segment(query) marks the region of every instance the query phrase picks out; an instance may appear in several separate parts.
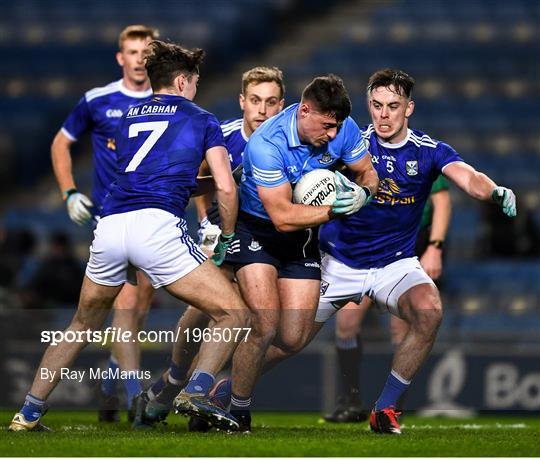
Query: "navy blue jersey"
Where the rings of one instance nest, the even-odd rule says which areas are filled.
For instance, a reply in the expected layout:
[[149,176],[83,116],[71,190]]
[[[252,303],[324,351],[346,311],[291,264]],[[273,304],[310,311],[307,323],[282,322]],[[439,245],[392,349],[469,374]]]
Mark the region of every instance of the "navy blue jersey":
[[248,139],[243,129],[243,118],[240,119],[228,120],[221,123],[221,127],[225,140],[226,146],[231,164],[231,170],[233,170],[242,163],[244,150],[247,143]]
[[409,129],[406,138],[398,144],[382,143],[377,137],[371,124],[363,132],[364,139],[368,140],[373,165],[379,176],[380,183],[377,193],[369,204],[351,216],[334,220],[322,226],[320,232],[321,249],[351,267],[358,269],[376,268],[385,266],[400,259],[414,256],[416,239],[425,203],[430,193],[433,183],[442,172],[443,168],[450,163],[462,160],[452,147],[444,143],[432,139],[422,132]]
[[148,102],[134,106],[122,117],[117,134],[118,169],[116,182],[111,186],[111,193],[104,202],[103,216],[147,208],[158,208],[183,218],[189,198],[197,186],[196,179],[200,165],[207,150],[217,146],[224,146],[224,141],[220,125],[214,115],[202,109],[184,97],[167,94],[157,94]]
[[240,189],[241,210],[264,219],[270,219],[258,195],[257,186],[274,187],[287,182],[294,184],[299,180],[301,176],[314,169],[329,168],[340,159],[347,164],[351,164],[360,160],[368,151],[360,130],[354,120],[349,117],[345,119],[341,128],[335,138],[326,144],[319,147],[302,144],[299,138],[296,124],[298,104],[293,104],[265,122],[253,133],[248,142],[244,154],[244,172]]
[[93,149],[93,180],[92,199],[98,216],[101,212],[102,202],[109,190],[110,184],[114,181],[117,161],[115,138],[116,130],[121,116],[131,107],[150,97],[152,93],[151,89],[141,92],[129,90],[119,80],[104,87],[96,88],[86,92],[77,105],[69,114],[62,127],[62,131],[70,140],[75,141],[86,131],[91,131],[91,137]]

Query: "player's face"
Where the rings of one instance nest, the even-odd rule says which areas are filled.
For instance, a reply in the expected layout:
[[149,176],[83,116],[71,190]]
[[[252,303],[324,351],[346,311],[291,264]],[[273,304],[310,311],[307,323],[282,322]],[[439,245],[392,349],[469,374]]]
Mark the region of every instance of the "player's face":
[[250,136],[264,121],[280,112],[283,109],[284,101],[281,97],[281,93],[280,88],[276,82],[263,82],[261,83],[251,83],[246,87],[245,94],[240,94],[239,100],[240,106],[244,113],[244,129],[247,136]]
[[368,102],[369,110],[376,135],[386,142],[393,143],[398,143],[406,138],[407,133],[408,117],[413,114],[414,106],[414,102],[395,92],[393,86],[388,87],[378,87],[372,90]]
[[300,105],[297,120],[297,125],[299,137],[302,143],[306,144],[310,144],[316,147],[322,146],[335,138],[339,129],[339,124],[334,116],[322,113],[315,108],[311,102],[305,102]]
[[148,45],[150,42],[150,38],[144,39],[130,39],[123,41],[122,50],[117,53],[117,59],[118,63],[123,69],[123,75],[124,81],[129,85],[139,86],[148,83],[148,78],[144,63],[145,58],[149,52]]

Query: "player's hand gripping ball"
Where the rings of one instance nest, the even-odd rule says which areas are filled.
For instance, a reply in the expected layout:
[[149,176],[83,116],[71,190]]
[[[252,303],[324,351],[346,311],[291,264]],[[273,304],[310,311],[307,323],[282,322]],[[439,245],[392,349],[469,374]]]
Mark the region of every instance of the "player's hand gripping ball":
[[302,204],[315,206],[332,205],[336,199],[336,185],[334,172],[326,169],[315,169],[302,176],[295,186],[293,193],[293,202]]
[[350,215],[356,212],[365,205],[369,203],[371,196],[370,190],[366,187],[360,186],[343,175],[339,172],[336,172],[336,199],[332,205],[332,211],[336,214]]

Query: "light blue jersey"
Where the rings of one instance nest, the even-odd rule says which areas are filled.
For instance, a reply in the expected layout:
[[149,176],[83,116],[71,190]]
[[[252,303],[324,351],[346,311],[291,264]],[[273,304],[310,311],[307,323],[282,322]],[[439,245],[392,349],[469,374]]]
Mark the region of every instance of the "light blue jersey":
[[86,131],[91,131],[91,136],[93,151],[93,177],[92,200],[94,204],[96,214],[101,215],[102,201],[109,191],[110,187],[116,176],[117,156],[115,134],[121,116],[131,107],[149,98],[153,94],[151,89],[141,92],[129,90],[123,84],[121,79],[106,86],[93,89],[85,93],[75,108],[71,111],[63,125],[62,131],[70,140],[75,141]]
[[380,181],[378,191],[369,204],[351,216],[333,220],[320,227],[320,243],[321,249],[351,267],[358,269],[380,268],[398,260],[415,256],[416,239],[425,203],[430,193],[433,183],[442,172],[443,168],[450,163],[462,160],[452,147],[444,143],[432,139],[421,131],[408,129],[407,137],[399,144],[386,144],[377,139],[373,126],[369,125],[364,132],[364,136],[368,141],[373,165],[378,174]]
[[352,118],[346,118],[335,138],[328,143],[320,147],[302,144],[298,136],[297,123],[297,111],[299,104],[295,104],[288,107],[280,113],[266,121],[252,134],[246,146],[243,163],[244,169],[240,190],[241,210],[255,216],[269,220],[270,218],[264,208],[257,191],[257,185],[267,187],[275,187],[287,182],[294,184],[299,180],[301,176],[315,169],[328,169],[339,160],[347,164],[352,164],[363,158],[368,151],[366,143],[362,137],[360,129]]

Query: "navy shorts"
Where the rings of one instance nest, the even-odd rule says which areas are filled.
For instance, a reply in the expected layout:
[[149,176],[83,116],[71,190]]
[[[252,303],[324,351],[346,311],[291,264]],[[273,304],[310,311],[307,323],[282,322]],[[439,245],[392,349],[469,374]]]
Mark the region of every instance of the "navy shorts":
[[321,280],[318,228],[282,233],[278,232],[270,220],[263,219],[240,211],[237,222],[235,238],[227,252],[225,263],[229,264],[234,268],[235,272],[243,266],[255,263],[260,263],[272,265],[277,269],[279,278],[303,279]]

